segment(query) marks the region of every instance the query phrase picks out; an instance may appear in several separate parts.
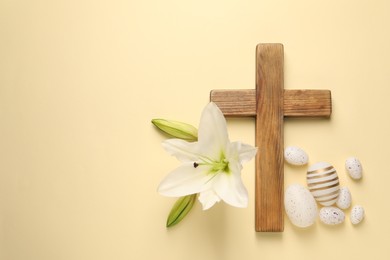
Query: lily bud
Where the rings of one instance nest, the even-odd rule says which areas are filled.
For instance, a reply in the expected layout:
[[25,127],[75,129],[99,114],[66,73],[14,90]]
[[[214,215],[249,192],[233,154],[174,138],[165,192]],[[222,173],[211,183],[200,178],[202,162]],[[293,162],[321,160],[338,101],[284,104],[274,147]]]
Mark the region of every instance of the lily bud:
[[196,200],[196,198],[197,194],[191,194],[193,195],[189,195],[179,198],[174,205],[171,210],[168,216],[167,220],[166,227],[171,227],[179,223],[188,213],[192,208]]
[[182,122],[170,120],[160,119],[153,119],[152,122],[154,125],[162,131],[176,138],[183,139],[189,141],[197,141],[198,136],[198,132],[196,128],[191,125]]

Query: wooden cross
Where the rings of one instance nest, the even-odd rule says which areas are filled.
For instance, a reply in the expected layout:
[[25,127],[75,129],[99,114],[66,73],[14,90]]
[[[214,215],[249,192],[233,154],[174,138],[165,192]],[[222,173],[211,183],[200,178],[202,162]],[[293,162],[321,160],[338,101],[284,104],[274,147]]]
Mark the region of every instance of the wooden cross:
[[225,116],[247,116],[256,118],[256,144],[258,151],[256,158],[255,201],[255,230],[262,232],[282,232],[284,228],[283,216],[284,168],[283,117],[330,117],[332,108],[331,101],[331,94],[329,90],[284,90],[283,69],[284,63],[283,44],[258,44],[256,50],[256,89],[246,90],[212,90],[209,99],[217,104]]

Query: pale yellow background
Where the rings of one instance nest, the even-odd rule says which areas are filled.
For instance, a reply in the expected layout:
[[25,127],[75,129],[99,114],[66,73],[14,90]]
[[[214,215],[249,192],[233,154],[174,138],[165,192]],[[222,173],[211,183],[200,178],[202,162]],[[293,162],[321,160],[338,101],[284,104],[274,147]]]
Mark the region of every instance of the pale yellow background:
[[[106,1],[66,0],[40,0],[34,1],[0,0],[0,260],[168,259],[173,260],[304,259],[390,259],[390,218],[389,193],[390,177],[389,104],[390,86],[390,2],[383,0],[284,1],[280,0],[249,1],[119,0]],[[198,204],[180,225],[170,230],[165,229],[166,217],[174,200],[157,194],[156,189],[161,179],[179,163],[164,152],[159,143],[165,139],[150,123],[151,118],[160,117],[174,119],[197,125],[201,111],[208,101],[209,91],[215,88],[254,88],[255,63],[255,45],[262,42],[279,42],[285,45],[285,88],[308,88],[331,89],[333,98],[333,114],[331,120],[285,120],[285,145],[299,145],[309,153],[310,162],[328,161],[338,169],[342,184],[349,187],[353,196],[353,204],[363,204],[366,210],[366,219],[358,226],[352,226],[349,220],[337,227],[328,227],[319,222],[306,231],[296,228],[286,219],[284,234],[254,233],[254,161],[246,164],[242,176],[251,196],[248,209],[236,209],[221,203],[205,213]],[[254,144],[254,119],[233,119],[228,122],[231,139]],[[352,181],[343,170],[344,159],[356,155],[364,165],[364,179],[359,182]],[[286,185],[293,183],[305,183],[305,167],[296,168],[285,166]]]

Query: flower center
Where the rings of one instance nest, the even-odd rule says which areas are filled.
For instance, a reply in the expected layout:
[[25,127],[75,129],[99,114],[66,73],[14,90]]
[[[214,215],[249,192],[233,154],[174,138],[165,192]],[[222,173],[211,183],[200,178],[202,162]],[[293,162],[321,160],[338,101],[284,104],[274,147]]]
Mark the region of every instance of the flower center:
[[211,169],[211,173],[216,173],[222,171],[222,172],[229,173],[229,162],[228,160],[224,158],[224,159],[218,162],[217,161],[213,163]]
[[210,166],[209,167],[209,173],[215,174],[221,172],[223,172],[227,174],[230,173],[229,165],[229,161],[226,159],[224,154],[221,154],[219,162],[218,160],[213,160],[209,158],[202,157],[201,160],[201,162],[194,162],[193,164],[194,168],[196,168],[200,165]]

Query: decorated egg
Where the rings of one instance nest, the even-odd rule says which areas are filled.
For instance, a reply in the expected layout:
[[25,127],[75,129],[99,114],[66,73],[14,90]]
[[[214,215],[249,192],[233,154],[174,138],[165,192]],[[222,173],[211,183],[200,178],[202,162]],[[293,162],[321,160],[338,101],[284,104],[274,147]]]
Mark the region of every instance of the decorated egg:
[[313,197],[309,191],[303,186],[299,184],[293,184],[288,186],[285,192],[284,200],[285,210],[287,215],[290,220],[295,226],[302,227],[308,227],[312,225],[315,221],[316,217],[318,216],[317,205]]
[[307,173],[307,184],[310,191],[313,196],[317,202],[324,206],[330,206],[334,204],[337,200],[339,195],[339,181],[337,173],[335,168],[330,164],[326,162],[319,162],[309,167]]
[[324,207],[322,208],[321,209],[319,215],[321,222],[328,225],[336,225],[344,222],[345,218],[345,215],[343,211],[336,207]]
[[306,152],[302,149],[298,147],[294,146],[290,146],[286,148],[285,147],[284,156],[285,160],[290,164],[295,165],[304,165],[308,163],[308,156]]
[[362,178],[362,170],[363,172],[362,166],[358,158],[354,157],[350,157],[346,160],[345,165],[345,167],[347,171],[351,178],[357,180]]
[[365,212],[363,207],[359,205],[357,205],[352,208],[350,217],[351,223],[355,225],[361,222],[364,218],[364,216]]
[[346,209],[350,207],[352,199],[351,198],[351,194],[348,188],[346,187],[341,187],[340,190],[338,200],[336,201],[336,205],[341,209]]

